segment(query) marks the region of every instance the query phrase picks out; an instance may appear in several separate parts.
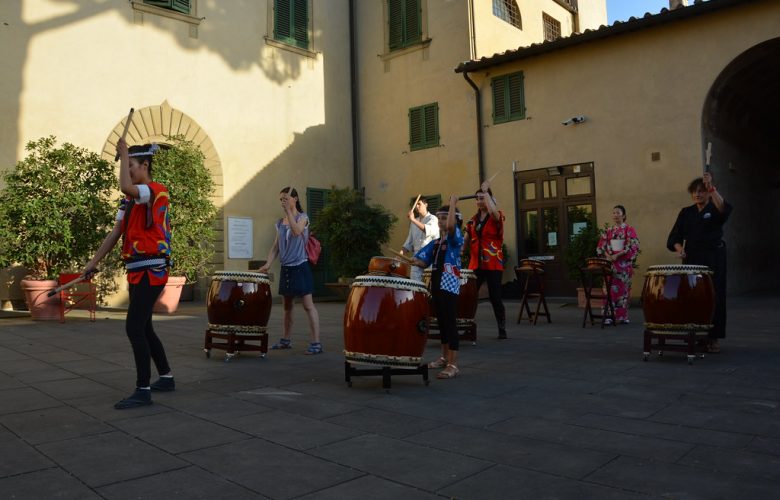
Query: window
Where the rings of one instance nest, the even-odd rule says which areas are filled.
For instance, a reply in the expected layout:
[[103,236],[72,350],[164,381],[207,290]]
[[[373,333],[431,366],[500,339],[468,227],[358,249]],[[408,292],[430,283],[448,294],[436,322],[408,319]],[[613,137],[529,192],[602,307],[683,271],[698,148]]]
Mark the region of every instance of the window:
[[434,103],[409,109],[409,146],[412,151],[422,149],[438,146],[439,142],[438,109],[438,103]]
[[557,182],[554,178],[553,180],[542,180],[542,190],[543,198],[546,199],[557,198]]
[[587,177],[572,177],[566,179],[566,186],[567,196],[583,195],[587,195],[591,194],[591,179],[588,175]]
[[191,0],[143,0],[145,1],[142,3],[168,9],[186,14],[190,14],[191,8]]
[[536,199],[536,185],[533,181],[529,183],[522,183],[522,192],[523,194],[522,199],[528,201]]
[[493,118],[494,124],[523,119],[525,118],[524,92],[524,77],[522,72],[518,72],[493,78],[491,83],[493,98]]
[[304,49],[308,49],[309,39],[308,0],[274,0],[274,39],[278,41]]
[[561,37],[561,25],[559,21],[543,12],[543,25],[544,37],[545,41],[553,41]]
[[421,14],[421,4],[420,0],[388,0],[387,3],[389,37],[388,38],[389,47],[390,51],[401,49],[414,44],[420,43],[422,39]]
[[493,0],[493,14],[497,17],[505,21],[518,29],[522,29],[522,24],[520,12],[516,2],[516,0]]

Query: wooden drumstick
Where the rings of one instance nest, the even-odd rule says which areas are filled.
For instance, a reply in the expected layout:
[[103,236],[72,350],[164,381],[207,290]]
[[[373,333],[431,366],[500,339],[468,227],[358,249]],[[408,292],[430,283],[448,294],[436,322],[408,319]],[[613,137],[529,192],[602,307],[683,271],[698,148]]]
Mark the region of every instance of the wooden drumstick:
[[421,196],[423,195],[419,194],[418,195],[413,205],[412,204],[412,209],[414,209],[421,198]]
[[47,293],[47,297],[52,297],[60,292],[69,288],[87,279],[86,275],[81,275],[75,279],[52,290]]
[[392,253],[409,263],[413,263],[414,259],[407,256],[391,248],[390,251]]
[[705,167],[704,172],[706,173],[710,172],[710,164],[712,152],[712,143],[708,141],[707,146],[705,157]]
[[[130,110],[126,120],[123,132],[120,139],[124,140],[128,131],[134,112],[134,108],[130,108]],[[115,156],[115,161],[119,160],[119,152],[117,152]]]
[[501,172],[499,171],[498,171],[485,182],[491,183],[490,182]]

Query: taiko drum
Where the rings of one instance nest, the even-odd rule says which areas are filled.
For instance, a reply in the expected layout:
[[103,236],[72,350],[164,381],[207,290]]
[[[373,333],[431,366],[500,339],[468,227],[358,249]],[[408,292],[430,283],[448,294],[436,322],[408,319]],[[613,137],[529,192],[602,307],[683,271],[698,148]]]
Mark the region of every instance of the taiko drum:
[[404,278],[410,278],[411,268],[409,263],[396,258],[392,258],[381,256],[375,256],[370,259],[368,271],[368,275],[393,276]]
[[642,304],[645,320],[645,327],[652,330],[683,331],[705,331],[711,328],[715,305],[714,290],[711,271],[707,266],[687,265],[658,265],[648,267],[642,294]]
[[415,280],[393,276],[365,275],[355,278],[348,297],[344,317],[344,353],[347,361],[376,364],[387,366],[416,367],[420,365],[427,339],[429,310],[428,305],[429,292],[422,283]]
[[[458,322],[467,321],[473,321],[476,314],[478,303],[478,295],[476,273],[472,270],[460,269],[460,286],[457,307],[457,318]],[[423,281],[427,284],[429,290],[431,290],[431,272],[430,268],[423,271]],[[430,316],[436,317],[436,310],[432,299],[430,302]]]
[[267,325],[270,315],[272,303],[269,274],[255,272],[241,272],[219,271],[214,273],[207,296],[207,306],[208,320],[211,327],[222,325],[258,327],[265,329]]

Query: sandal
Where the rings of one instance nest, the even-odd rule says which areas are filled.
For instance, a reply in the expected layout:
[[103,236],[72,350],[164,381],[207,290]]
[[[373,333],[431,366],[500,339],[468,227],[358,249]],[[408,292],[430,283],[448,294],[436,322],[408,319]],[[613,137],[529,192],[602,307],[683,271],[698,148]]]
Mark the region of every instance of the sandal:
[[304,353],[306,355],[312,355],[321,354],[323,351],[322,346],[320,342],[311,342],[309,347],[308,348]]
[[281,338],[278,343],[272,345],[271,348],[272,350],[287,349],[291,349],[291,339]]
[[436,369],[440,368],[444,368],[447,364],[445,357],[441,357],[436,360],[428,363],[428,368]]
[[459,374],[459,370],[457,366],[453,364],[447,364],[446,368],[437,374],[437,379],[448,379],[455,378]]
[[718,343],[716,342],[708,342],[705,349],[707,353],[721,353],[720,348]]

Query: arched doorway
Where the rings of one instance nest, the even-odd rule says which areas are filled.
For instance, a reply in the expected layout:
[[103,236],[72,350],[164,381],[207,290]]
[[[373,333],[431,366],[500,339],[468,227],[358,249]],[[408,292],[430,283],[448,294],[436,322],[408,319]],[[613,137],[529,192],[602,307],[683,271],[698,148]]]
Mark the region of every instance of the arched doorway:
[[780,172],[778,143],[780,135],[780,96],[777,91],[780,85],[780,37],[757,45],[742,53],[727,65],[712,85],[704,104],[702,116],[703,149],[712,144],[711,169],[717,188],[735,208],[727,227],[726,235],[729,257],[729,293],[737,294],[775,290],[780,276],[780,259],[776,258],[774,250],[780,246]]
[[[136,110],[127,133],[127,141],[130,145],[157,142],[165,142],[168,136],[180,135],[198,145],[205,156],[204,162],[211,174],[215,187],[213,200],[219,211],[216,222],[216,231],[215,252],[212,264],[216,270],[224,267],[224,234],[222,210],[224,206],[223,189],[223,174],[219,156],[210,138],[197,122],[181,111],[171,107],[166,100],[162,104],[143,108]],[[102,157],[113,163],[116,150],[116,144],[124,129],[124,117],[115,126],[103,146]],[[209,284],[208,278],[202,278],[195,291],[202,297]]]

